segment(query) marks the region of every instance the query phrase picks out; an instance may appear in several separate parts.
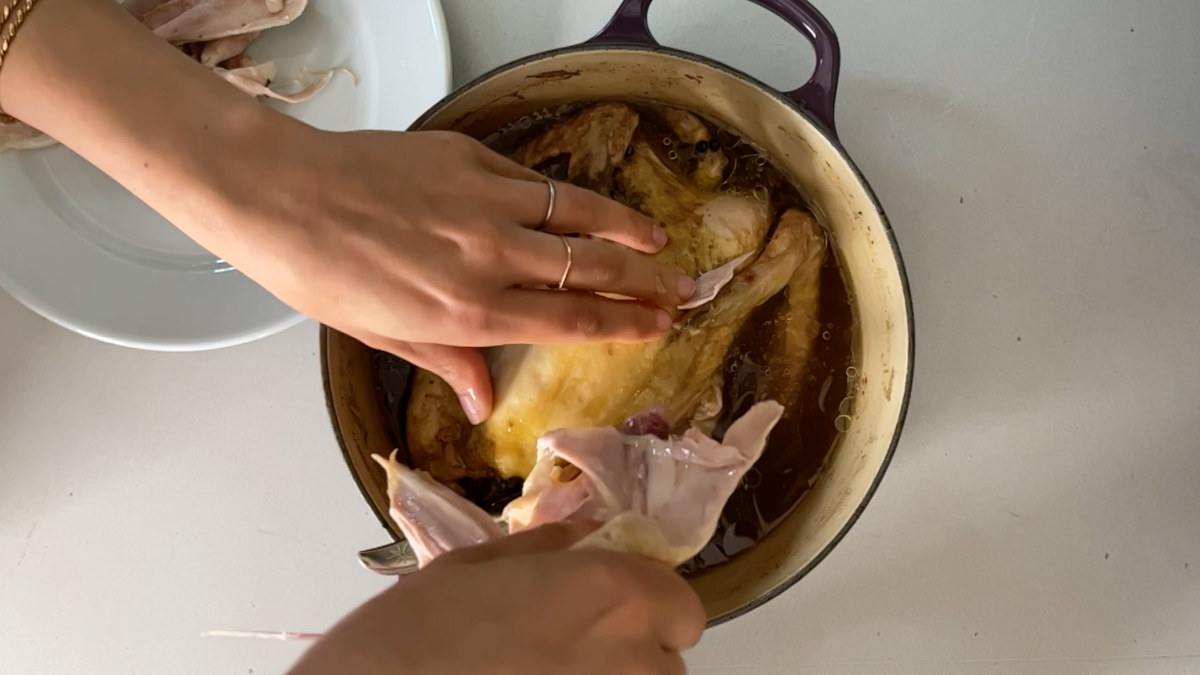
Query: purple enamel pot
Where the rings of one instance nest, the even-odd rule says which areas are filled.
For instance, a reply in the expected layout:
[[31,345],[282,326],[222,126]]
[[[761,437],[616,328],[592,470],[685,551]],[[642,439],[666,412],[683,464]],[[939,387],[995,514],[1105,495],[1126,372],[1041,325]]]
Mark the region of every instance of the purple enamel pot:
[[[850,423],[831,451],[823,473],[796,508],[762,540],[727,563],[704,570],[688,579],[702,598],[713,624],[741,615],[783,592],[824,559],[857,520],[880,482],[897,443],[906,412],[912,379],[913,334],[911,302],[902,260],[885,214],[868,184],[838,141],[834,113],[840,54],[836,35],[824,17],[805,0],[749,0],[786,20],[812,42],[818,60],[809,82],[794,91],[780,92],[739,71],[706,58],[658,45],[648,28],[647,13],[652,0],[625,0],[608,26],[595,37],[580,45],[531,56],[489,72],[445,98],[413,125],[414,130],[455,130],[482,138],[520,117],[571,103],[606,99],[650,101],[691,110],[748,138],[790,177],[826,229],[854,303],[858,327],[853,348],[858,375]],[[322,329],[322,358],[327,397],[337,437],[356,481],[375,513],[397,539],[402,535],[387,517],[388,502],[383,477],[369,456],[389,453],[394,440],[377,394],[371,350],[332,329]]]

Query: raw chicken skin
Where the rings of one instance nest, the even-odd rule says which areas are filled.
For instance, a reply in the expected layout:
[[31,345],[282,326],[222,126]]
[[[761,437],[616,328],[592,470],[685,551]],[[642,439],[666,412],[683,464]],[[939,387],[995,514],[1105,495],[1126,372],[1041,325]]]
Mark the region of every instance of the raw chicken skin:
[[199,59],[200,63],[210,68],[214,68],[242,54],[245,50],[260,34],[259,32],[248,32],[240,35],[236,35],[218,39],[204,44]]
[[[539,461],[526,481],[522,495],[504,510],[512,534],[544,523],[583,518],[604,522],[601,528],[580,542],[579,547],[600,547],[638,554],[676,566],[698,554],[714,533],[722,509],[738,483],[762,453],[770,432],[783,414],[783,407],[773,400],[757,404],[731,426],[720,443],[691,428],[680,437],[662,439],[654,435],[629,436],[611,428],[560,430],[545,435],[538,441]],[[561,459],[580,471],[570,480],[554,476]]]
[[[156,34],[178,45],[184,52],[245,93],[295,104],[313,97],[328,85],[339,68],[304,74],[295,82],[290,94],[269,87],[276,74],[275,63],[257,63],[243,52],[264,30],[288,24],[295,20],[307,7],[307,0],[128,0],[120,4],[125,11],[154,30]],[[0,150],[30,150],[57,145],[56,140],[25,124],[7,116],[0,116]]]
[[215,67],[214,72],[245,93],[255,96],[262,96],[290,103],[297,103],[311,98],[329,83],[339,69],[333,69],[315,74],[309,74],[305,81],[297,83],[302,87],[293,93],[284,93],[267,86],[275,78],[276,68],[273,62],[231,68]]
[[[538,461],[525,483],[522,496],[508,505],[503,516],[513,534],[553,522],[601,521],[600,528],[576,544],[575,548],[595,547],[634,553],[675,566],[687,561],[700,551],[715,531],[722,509],[738,483],[762,453],[770,433],[783,414],[783,407],[772,400],[757,404],[731,425],[720,443],[692,428],[679,437],[664,438],[657,434],[628,434],[611,427],[557,430],[538,440]],[[399,464],[393,459],[374,458],[387,470],[390,514],[417,555],[421,567],[453,548],[483,543],[502,536],[502,530],[485,511],[429,477]],[[668,428],[656,410],[627,421],[625,429],[660,430]]]
[[423,567],[439,555],[454,549],[481,544],[504,535],[503,531],[490,515],[477,506],[431,478],[423,472],[417,472],[397,462],[394,451],[388,459],[375,454],[372,458],[386,470],[390,504],[389,515],[400,528],[418,558],[418,565]]
[[307,6],[307,0],[287,0],[281,3],[270,0],[169,0],[140,16],[140,20],[160,37],[175,44],[194,42],[205,42],[231,36],[260,31],[288,24],[301,15]]

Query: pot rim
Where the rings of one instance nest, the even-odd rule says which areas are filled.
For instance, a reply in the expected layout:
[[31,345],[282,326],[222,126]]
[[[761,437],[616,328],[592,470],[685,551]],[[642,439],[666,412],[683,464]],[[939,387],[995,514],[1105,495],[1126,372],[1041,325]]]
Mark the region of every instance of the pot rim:
[[[915,361],[915,328],[912,296],[906,267],[889,220],[875,192],[836,134],[802,106],[773,87],[742,71],[704,56],[665,46],[651,47],[614,44],[583,44],[540,52],[507,63],[490,70],[459,87],[433,105],[408,127],[408,131],[419,131],[422,125],[452,102],[485,81],[518,67],[561,56],[592,52],[640,52],[652,57],[666,55],[698,63],[746,81],[779,103],[798,113],[817,128],[846,164],[868,196],[879,218],[899,276],[907,325],[907,369],[902,397],[890,444],[871,484],[845,523],[811,560],[780,583],[740,608],[710,620],[706,626],[711,628],[744,615],[776,598],[796,584],[829,556],[860,518],[878,490],[896,452],[906,421],[911,398]],[[384,528],[394,540],[399,540],[386,512],[381,512],[370,498],[362,479],[354,469],[334,408],[327,351],[329,326],[320,326],[321,369],[327,409],[343,459],[359,490]]]

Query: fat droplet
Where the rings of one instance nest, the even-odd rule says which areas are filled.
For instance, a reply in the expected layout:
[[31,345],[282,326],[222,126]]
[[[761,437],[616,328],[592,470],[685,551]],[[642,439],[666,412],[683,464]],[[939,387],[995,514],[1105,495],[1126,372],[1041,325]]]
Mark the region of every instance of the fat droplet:
[[822,334],[822,339],[827,341],[831,339],[831,333],[828,331],[824,331]]
[[834,425],[838,432],[845,433],[849,429],[851,418],[847,415],[840,415],[834,419]]
[[832,374],[827,377],[823,383],[818,396],[818,407],[821,412],[825,414],[826,408],[826,398],[833,383],[834,378]]
[[838,411],[840,415],[848,415],[850,412],[852,401],[850,397],[846,397],[840,402],[838,407]]
[[672,139],[668,137],[664,137],[662,142],[664,146],[668,146],[672,145]]
[[857,367],[851,366],[846,369],[846,376],[849,378],[856,378],[858,374]]

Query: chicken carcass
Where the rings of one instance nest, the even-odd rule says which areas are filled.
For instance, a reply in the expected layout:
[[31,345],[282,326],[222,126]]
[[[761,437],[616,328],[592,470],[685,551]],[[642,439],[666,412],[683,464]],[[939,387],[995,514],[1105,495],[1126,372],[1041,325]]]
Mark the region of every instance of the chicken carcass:
[[[576,548],[597,547],[637,554],[675,566],[692,558],[712,536],[726,501],[747,470],[759,459],[770,433],[784,411],[774,400],[757,404],[731,425],[720,443],[692,428],[680,436],[667,436],[668,425],[659,410],[649,410],[628,420],[621,431],[611,427],[555,430],[538,440],[538,462],[525,482],[522,496],[508,505],[502,517],[512,534],[553,522],[598,521],[601,527],[576,544]],[[420,567],[453,548],[483,543],[502,536],[503,531],[485,511],[426,475],[399,464],[392,458],[374,457],[387,470],[390,514],[417,555]]]
[[[620,199],[665,225],[670,243],[655,257],[695,275],[708,271],[729,285],[701,283],[699,299],[712,302],[678,314],[675,327],[661,339],[640,344],[513,345],[494,350],[488,355],[495,389],[494,413],[484,424],[473,427],[462,413],[453,391],[438,377],[420,370],[414,378],[406,421],[408,452],[413,465],[448,483],[466,477],[525,477],[535,467],[537,438],[552,429],[612,426],[649,406],[662,406],[673,429],[692,420],[700,407],[710,420],[720,408],[721,367],[731,344],[753,310],[784,289],[795,286],[802,301],[792,303],[793,323],[807,325],[816,314],[818,274],[826,252],[824,233],[810,215],[795,208],[783,213],[769,242],[763,244],[771,221],[770,207],[754,199],[704,190],[663,163],[650,144],[651,139],[637,132],[638,113],[621,103],[603,103],[582,112],[530,140],[513,155],[529,166],[565,154],[571,155],[571,175],[602,184],[606,171],[596,167],[602,157]],[[614,139],[629,139],[629,150],[621,151]]]

